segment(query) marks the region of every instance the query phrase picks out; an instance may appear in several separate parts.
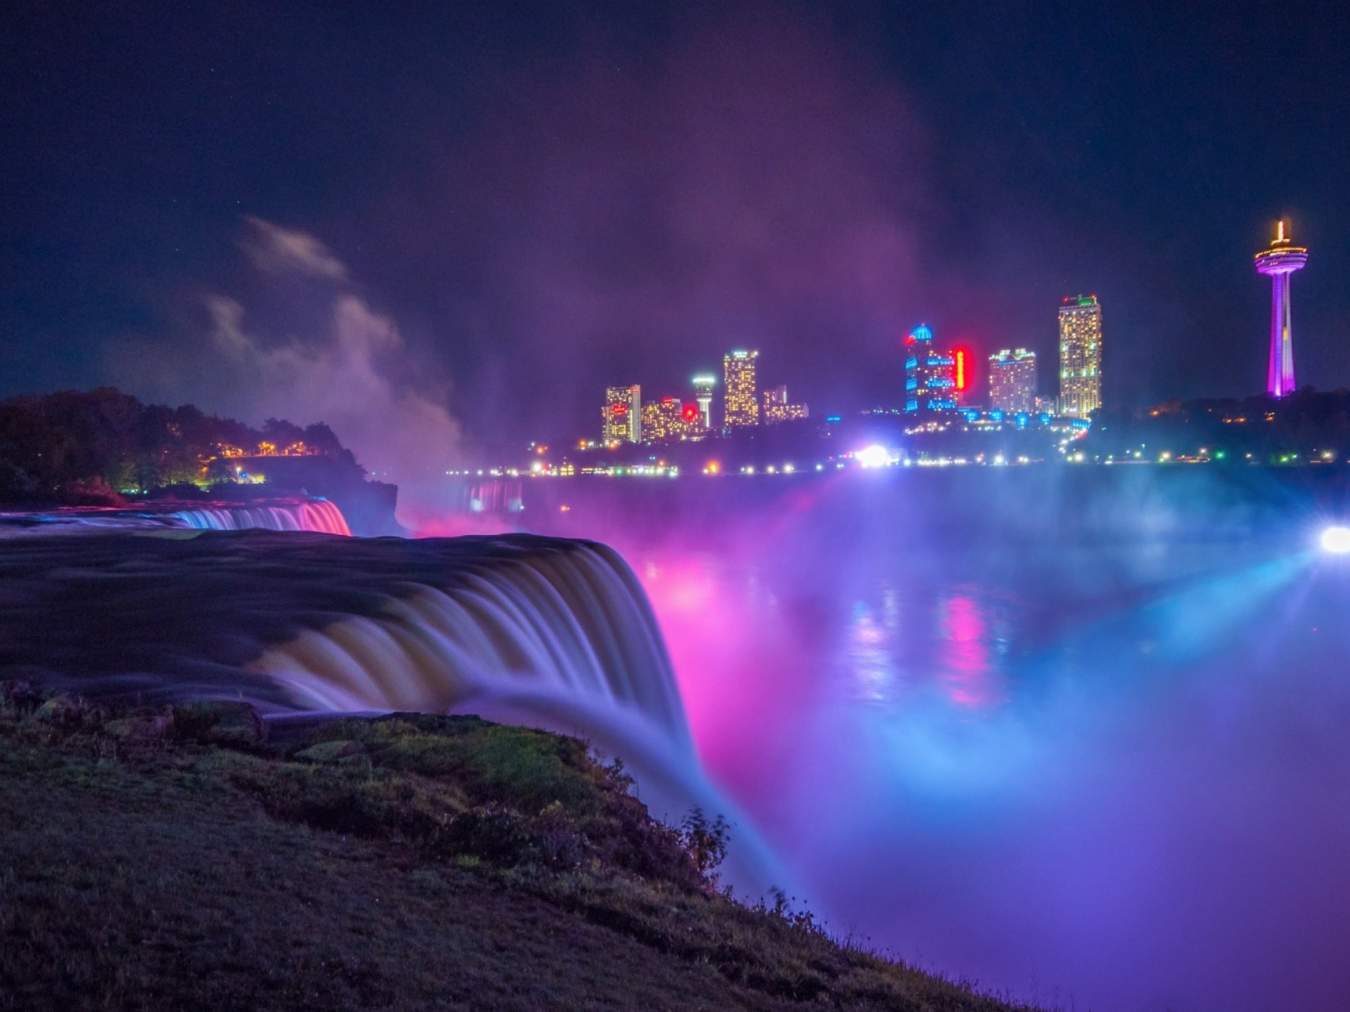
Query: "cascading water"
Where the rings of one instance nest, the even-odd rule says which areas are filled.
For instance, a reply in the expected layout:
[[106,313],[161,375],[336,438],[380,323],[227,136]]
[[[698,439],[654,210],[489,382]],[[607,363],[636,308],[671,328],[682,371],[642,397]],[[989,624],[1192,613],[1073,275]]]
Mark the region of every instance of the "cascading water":
[[444,710],[486,692],[505,690],[517,696],[576,698],[619,709],[648,722],[680,747],[688,747],[688,731],[670,663],[650,608],[629,567],[611,550],[596,544],[578,543],[565,553],[522,554],[508,563],[473,567],[444,588],[410,582],[377,618],[351,617],[320,630],[306,630],[286,645],[268,650],[253,667],[290,686],[299,698],[325,709],[393,709]]
[[214,505],[177,510],[170,515],[188,528],[221,531],[256,529],[283,531],[305,531],[350,536],[351,532],[341,510],[329,500],[303,500],[278,504],[246,505]]
[[285,688],[298,705],[332,711],[459,711],[581,735],[605,753],[620,755],[637,775],[646,802],[656,815],[676,820],[695,805],[733,817],[738,836],[729,858],[728,880],[755,893],[788,880],[744,818],[705,780],[696,757],[674,675],[654,614],[632,571],[615,551],[599,544],[517,536],[510,538],[463,538],[456,541],[529,546],[529,550],[470,566],[439,584],[407,582],[376,616],[350,616],[320,629],[307,629],[285,644],[267,649],[249,668]]
[[312,532],[348,536],[352,533],[340,508],[327,499],[286,499],[263,502],[187,504],[179,502],[161,502],[134,509],[119,507],[76,507],[34,512],[0,513],[0,539],[61,534],[98,534],[130,530],[153,530],[168,527],[221,531],[259,530]]

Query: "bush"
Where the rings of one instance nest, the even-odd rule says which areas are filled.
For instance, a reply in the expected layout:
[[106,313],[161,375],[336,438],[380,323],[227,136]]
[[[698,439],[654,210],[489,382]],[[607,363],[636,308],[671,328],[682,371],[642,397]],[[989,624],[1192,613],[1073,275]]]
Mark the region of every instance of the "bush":
[[729,840],[729,825],[721,814],[710,822],[701,808],[695,807],[685,818],[681,827],[681,836],[683,844],[699,873],[709,886],[715,885],[717,877],[716,870],[725,859]]

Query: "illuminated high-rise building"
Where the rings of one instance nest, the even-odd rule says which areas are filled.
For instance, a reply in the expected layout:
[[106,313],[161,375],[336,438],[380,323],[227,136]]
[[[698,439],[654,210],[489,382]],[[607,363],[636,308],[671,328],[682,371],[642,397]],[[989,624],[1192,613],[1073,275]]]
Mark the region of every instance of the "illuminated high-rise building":
[[678,438],[682,427],[681,416],[682,405],[678,399],[673,396],[665,396],[642,405],[641,413],[642,421],[642,437],[644,441],[658,443],[668,442]]
[[1087,418],[1102,405],[1101,392],[1102,320],[1099,300],[1094,294],[1063,298],[1058,312],[1059,332],[1060,393],[1059,408],[1061,414],[1072,417]]
[[789,402],[786,385],[780,385],[763,391],[761,416],[765,426],[787,421],[804,419],[810,416],[807,404]]
[[702,425],[698,406],[692,402],[681,402],[676,396],[665,396],[643,403],[641,410],[641,436],[645,443],[667,443],[701,438],[706,432]]
[[1037,379],[1036,354],[1024,348],[1003,349],[989,356],[989,393],[990,407],[1007,412],[1032,412],[1035,407]]
[[641,441],[642,435],[640,385],[606,387],[605,403],[603,410],[602,440],[606,443],[623,442],[637,443]]
[[1292,344],[1291,299],[1291,275],[1305,266],[1308,255],[1308,248],[1292,245],[1292,239],[1286,236],[1285,224],[1282,219],[1277,225],[1277,233],[1270,246],[1254,255],[1256,271],[1272,279],[1272,300],[1267,389],[1270,396],[1280,399],[1296,389]]
[[691,381],[695,391],[695,397],[703,430],[710,431],[713,427],[711,411],[711,407],[716,379],[713,374],[700,374],[693,377]]
[[757,384],[757,365],[758,351],[734,350],[724,355],[724,426],[729,429],[756,426],[759,422],[759,406]]
[[957,405],[956,376],[956,355],[935,346],[933,331],[922,323],[905,337],[905,383],[904,412],[911,414],[955,409]]
[[681,440],[699,439],[707,435],[708,431],[704,424],[702,411],[695,402],[683,402],[680,409],[679,422],[675,431]]

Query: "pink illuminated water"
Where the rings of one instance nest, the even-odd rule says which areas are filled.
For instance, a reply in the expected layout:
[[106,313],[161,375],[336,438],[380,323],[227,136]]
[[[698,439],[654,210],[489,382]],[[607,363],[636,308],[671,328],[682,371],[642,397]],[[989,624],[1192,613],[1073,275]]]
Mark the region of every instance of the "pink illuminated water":
[[862,487],[854,481],[802,481],[769,493],[610,486],[601,494],[565,482],[526,492],[519,521],[538,531],[600,538],[618,546],[643,581],[665,633],[700,756],[711,775],[752,817],[834,928],[930,967],[1047,1005],[1084,1009],[1331,1009],[1350,1005],[1350,719],[1350,569],[1313,556],[1291,529],[1263,538],[1231,528],[1222,542],[1185,533],[1160,499],[1147,517],[1123,503],[1119,537],[1058,538],[1018,524],[974,532],[957,516],[951,497],[897,478]]

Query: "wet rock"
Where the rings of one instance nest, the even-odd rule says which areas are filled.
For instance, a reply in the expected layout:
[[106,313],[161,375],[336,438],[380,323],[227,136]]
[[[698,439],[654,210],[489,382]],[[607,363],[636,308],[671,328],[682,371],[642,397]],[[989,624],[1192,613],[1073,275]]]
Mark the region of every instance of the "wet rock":
[[94,710],[84,698],[77,695],[66,693],[60,693],[47,699],[34,712],[34,719],[61,728],[78,728],[86,724],[95,722]]
[[174,727],[174,716],[171,710],[163,713],[123,717],[106,722],[102,728],[103,732],[112,737],[133,741],[159,741],[168,738]]
[[17,679],[0,682],[0,705],[17,710],[27,710],[37,707],[42,700],[42,696],[28,680]]
[[203,743],[245,748],[260,746],[267,739],[267,726],[258,713],[247,703],[232,701],[200,701],[175,706],[173,710],[174,728],[178,736]]
[[321,742],[301,750],[292,757],[298,760],[319,763],[339,762],[356,759],[365,755],[365,748],[360,742],[349,740],[334,740]]

